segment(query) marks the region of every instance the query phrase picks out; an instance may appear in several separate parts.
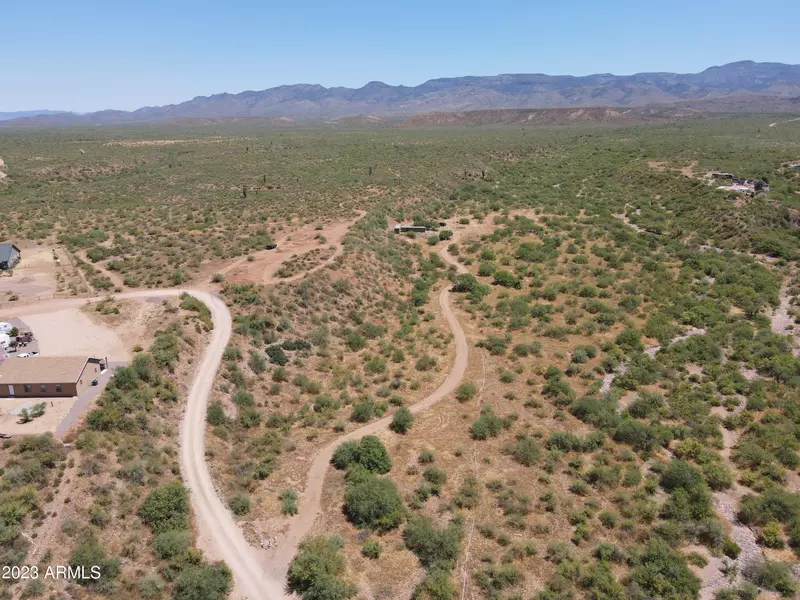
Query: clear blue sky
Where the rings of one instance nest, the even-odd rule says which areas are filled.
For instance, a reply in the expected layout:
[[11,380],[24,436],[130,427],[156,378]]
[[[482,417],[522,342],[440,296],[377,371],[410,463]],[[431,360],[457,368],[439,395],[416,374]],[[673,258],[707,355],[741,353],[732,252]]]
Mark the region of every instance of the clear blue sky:
[[698,72],[706,67],[744,59],[800,64],[800,43],[797,32],[800,10],[797,0],[613,0],[604,3],[597,0],[511,0],[492,2],[466,0],[388,1],[248,0],[196,1],[172,0],[2,0],[0,111],[50,108],[83,111],[111,108],[125,109],[179,102],[201,95],[259,89],[300,82],[359,87],[372,80],[413,86],[435,77],[508,73],[587,74],[601,72],[624,74],[645,71]]

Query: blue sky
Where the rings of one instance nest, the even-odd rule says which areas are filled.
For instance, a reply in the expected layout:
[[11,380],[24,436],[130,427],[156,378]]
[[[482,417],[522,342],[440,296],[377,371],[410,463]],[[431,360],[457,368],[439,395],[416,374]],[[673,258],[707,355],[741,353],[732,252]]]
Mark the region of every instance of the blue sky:
[[302,82],[359,87],[372,80],[413,86],[435,77],[508,73],[587,74],[601,72],[624,74],[645,71],[696,72],[706,67],[744,59],[800,64],[800,45],[796,29],[800,10],[796,0],[672,0],[599,0],[475,2],[471,0],[343,1],[229,0],[225,1],[143,0],[68,1],[3,0],[2,73],[0,80],[0,111],[50,108],[83,111],[111,108],[130,110],[143,106],[176,103],[201,95],[257,89]]

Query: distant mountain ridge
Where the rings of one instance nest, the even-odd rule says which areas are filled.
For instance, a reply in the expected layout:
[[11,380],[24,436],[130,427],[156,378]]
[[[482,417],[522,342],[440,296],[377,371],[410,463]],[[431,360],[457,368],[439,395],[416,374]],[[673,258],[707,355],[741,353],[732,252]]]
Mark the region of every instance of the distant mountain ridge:
[[796,106],[800,113],[800,65],[742,61],[709,68],[697,74],[645,73],[623,76],[600,74],[581,76],[556,76],[540,74],[512,74],[480,77],[474,76],[434,79],[417,86],[392,86],[375,80],[358,89],[307,84],[286,85],[259,91],[247,91],[236,94],[225,93],[196,98],[179,104],[156,107],[145,107],[132,112],[108,110],[83,115],[67,114],[40,116],[19,120],[19,124],[57,125],[150,122],[166,122],[178,120],[265,117],[285,117],[297,119],[325,119],[365,114],[396,118],[441,111],[591,107],[631,107],[701,101],[724,111],[727,104],[738,106],[737,110],[759,112],[763,100],[768,106]]
[[68,111],[51,110],[45,109],[43,110],[13,111],[14,112],[0,112],[0,121],[14,119],[44,115],[53,115],[66,113]]

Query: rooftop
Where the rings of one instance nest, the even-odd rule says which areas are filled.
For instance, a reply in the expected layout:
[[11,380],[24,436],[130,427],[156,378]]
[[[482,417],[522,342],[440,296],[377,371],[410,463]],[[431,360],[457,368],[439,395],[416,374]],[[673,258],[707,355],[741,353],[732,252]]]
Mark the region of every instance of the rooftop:
[[0,244],[0,262],[8,262],[11,257],[12,248],[16,248],[18,252],[19,250],[14,244],[8,243]]
[[0,364],[0,384],[73,383],[78,381],[85,366],[90,359],[86,357],[43,357],[39,356],[26,358],[10,357]]

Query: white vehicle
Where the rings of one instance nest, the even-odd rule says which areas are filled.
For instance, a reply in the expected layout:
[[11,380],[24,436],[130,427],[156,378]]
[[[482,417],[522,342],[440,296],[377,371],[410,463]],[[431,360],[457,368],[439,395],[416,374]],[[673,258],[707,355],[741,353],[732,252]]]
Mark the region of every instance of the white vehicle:
[[27,353],[22,353],[17,355],[18,358],[27,358],[32,356],[31,354],[26,352]]
[[11,324],[6,322],[0,322],[0,333],[6,334],[10,333],[10,331],[15,327]]

